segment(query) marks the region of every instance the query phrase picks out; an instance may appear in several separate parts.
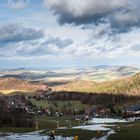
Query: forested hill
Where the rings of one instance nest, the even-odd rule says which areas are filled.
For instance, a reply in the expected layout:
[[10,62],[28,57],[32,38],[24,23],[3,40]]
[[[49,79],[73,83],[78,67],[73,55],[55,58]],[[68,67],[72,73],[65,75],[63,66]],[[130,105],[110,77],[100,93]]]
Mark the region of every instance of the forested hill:
[[15,78],[0,78],[0,91],[5,90],[14,90],[19,91],[17,90],[22,91],[30,91],[30,92],[34,91],[38,91],[42,90],[43,91],[48,90],[48,86],[41,83],[34,83],[27,81]]
[[110,94],[110,93],[114,94],[118,94],[133,95],[140,95],[140,73],[137,73],[137,74],[131,77],[122,79],[116,80],[105,82],[99,83],[86,81],[86,80],[83,81],[79,80],[75,80],[65,84],[59,86],[55,86],[52,88],[54,92],[55,91],[73,91],[77,92],[92,93],[105,93]]

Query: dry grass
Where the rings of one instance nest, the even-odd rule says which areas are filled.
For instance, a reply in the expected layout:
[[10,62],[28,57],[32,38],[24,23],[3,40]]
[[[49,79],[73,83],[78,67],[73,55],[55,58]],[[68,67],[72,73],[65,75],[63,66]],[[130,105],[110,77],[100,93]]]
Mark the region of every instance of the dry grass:
[[10,94],[16,92],[24,92],[24,93],[29,91],[21,90],[0,90],[0,93],[5,94],[5,95]]
[[41,90],[44,91],[48,90],[48,86],[41,83],[33,83],[28,81],[15,78],[0,78],[0,90],[3,91],[5,92],[3,93],[8,93],[12,91],[30,91],[34,92],[32,91],[37,91]]
[[95,82],[83,81],[79,80],[79,81],[76,80],[62,85],[53,87],[53,90],[56,91],[71,91],[82,92],[105,93],[111,93],[116,94],[121,93],[119,94],[135,95],[139,95],[140,93],[140,73],[139,73],[135,75],[135,76],[123,79],[115,80],[112,81],[99,83]]

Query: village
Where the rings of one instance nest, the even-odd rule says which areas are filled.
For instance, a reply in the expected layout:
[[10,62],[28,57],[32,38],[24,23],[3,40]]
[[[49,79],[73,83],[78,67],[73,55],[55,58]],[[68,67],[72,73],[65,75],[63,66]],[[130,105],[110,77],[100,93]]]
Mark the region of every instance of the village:
[[[12,110],[16,110],[16,114],[17,113],[19,117],[21,112],[25,116],[31,118],[35,116],[54,116],[58,117],[65,116],[69,116],[74,119],[81,120],[88,120],[94,117],[96,118],[100,117],[104,118],[105,117],[112,117],[116,118],[118,117],[128,119],[132,118],[138,120],[140,119],[140,104],[132,104],[127,106],[123,106],[122,109],[117,112],[116,111],[114,108],[110,107],[107,108],[102,106],[93,106],[89,105],[84,108],[83,110],[76,108],[77,107],[73,105],[71,110],[69,112],[67,111],[68,109],[66,104],[65,107],[66,109],[63,108],[60,112],[58,109],[54,109],[54,107],[53,106],[49,106],[44,108],[43,106],[38,107],[35,103],[32,102],[32,98],[35,102],[35,100],[39,102],[44,101],[44,102],[49,100],[47,95],[43,93],[43,94],[38,93],[32,96],[27,96],[19,94],[7,95],[9,96],[1,95],[0,98],[0,110],[2,115],[1,116],[1,125],[5,122],[10,122],[8,121],[3,121],[6,119],[5,116],[7,114],[8,118],[9,119],[13,119],[8,117],[12,116],[13,115],[8,115],[11,112],[15,112]],[[57,102],[53,103],[53,105],[58,107]],[[69,103],[68,106],[70,107],[72,104]]]

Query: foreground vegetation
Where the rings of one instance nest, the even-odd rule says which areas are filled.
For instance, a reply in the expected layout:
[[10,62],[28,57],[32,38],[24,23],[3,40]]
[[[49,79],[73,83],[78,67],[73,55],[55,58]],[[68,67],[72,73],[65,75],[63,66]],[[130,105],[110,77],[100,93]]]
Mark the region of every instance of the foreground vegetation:
[[[99,133],[96,131],[85,130],[79,129],[74,130],[76,129],[62,129],[58,130],[58,128],[55,132],[56,135],[59,135],[63,137],[71,137],[78,136],[79,138],[79,140],[90,140],[95,137],[98,138],[102,137],[102,136],[106,135],[106,132],[103,132]],[[47,132],[44,134],[49,134]]]
[[12,133],[10,132],[15,133],[24,133],[31,132],[35,131],[35,128],[28,128],[14,127],[0,127],[0,132],[5,133]]
[[120,129],[120,131],[114,134],[109,136],[108,139],[109,140],[139,140],[140,138],[140,131],[139,133],[140,127],[140,121],[135,121],[137,122],[130,123],[125,125],[121,124],[119,125]]
[[[72,129],[69,127],[69,123],[71,120],[71,127],[79,125],[79,121],[74,120],[69,116],[57,117],[53,116],[47,117],[39,116],[41,117],[35,117],[34,120],[39,122],[39,130],[44,129],[45,129],[42,133],[46,135],[48,135],[50,130],[55,130],[55,135],[60,135],[64,137],[71,137],[78,135],[80,140],[90,140],[94,137],[100,138],[101,137],[107,134],[107,131],[101,131],[99,134],[98,131],[94,131],[78,129]],[[116,126],[110,126],[110,128],[114,129],[116,133],[109,136],[107,140],[139,140],[140,136],[139,129],[140,131],[140,121],[135,121],[137,122],[123,123],[118,123],[112,124]],[[4,128],[0,128],[0,132],[9,132],[20,133],[24,133],[28,132],[35,131],[35,128],[26,128],[8,127],[2,127]],[[59,127],[65,127],[68,129],[57,129],[57,122],[59,122]],[[117,126],[119,126],[119,129],[117,129]],[[82,121],[81,123],[83,123]]]
[[[73,119],[69,116],[55,117],[56,116],[45,117],[41,116],[39,117],[35,117],[34,120],[39,122],[39,125],[38,130],[45,130],[42,132],[41,133],[45,135],[49,135],[49,131],[54,130],[55,132],[56,137],[57,135],[65,137],[73,137],[77,135],[78,135],[79,139],[82,140],[89,140],[94,137],[101,137],[107,133],[105,132],[98,133],[97,131],[84,130],[80,129],[70,129],[74,126],[78,126],[79,124],[79,121],[77,121]],[[4,128],[0,128],[0,132],[4,132],[2,133],[6,134],[5,132],[23,133],[34,131],[36,130],[35,127],[31,128],[26,128],[10,127],[2,127]],[[68,129],[57,129],[58,125],[58,121],[59,123],[59,127],[65,127]],[[82,122],[80,122],[80,123],[84,123]]]

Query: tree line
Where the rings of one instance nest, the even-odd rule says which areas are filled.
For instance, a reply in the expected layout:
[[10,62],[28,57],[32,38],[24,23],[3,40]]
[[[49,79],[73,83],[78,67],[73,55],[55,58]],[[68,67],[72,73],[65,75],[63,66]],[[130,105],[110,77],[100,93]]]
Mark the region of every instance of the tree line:
[[32,116],[28,114],[26,110],[21,108],[16,107],[13,105],[14,106],[9,106],[5,100],[0,99],[0,127],[32,127],[33,125],[33,123]]
[[111,104],[115,104],[131,102],[131,101],[134,102],[138,100],[140,100],[140,96],[133,96],[121,94],[115,94],[109,93],[111,94],[101,93],[103,94],[95,93],[89,93],[73,92],[52,92],[52,93],[48,95],[48,100],[55,101],[60,100],[64,101],[69,100],[79,100],[84,104],[89,104],[94,105],[99,104],[104,105]]

